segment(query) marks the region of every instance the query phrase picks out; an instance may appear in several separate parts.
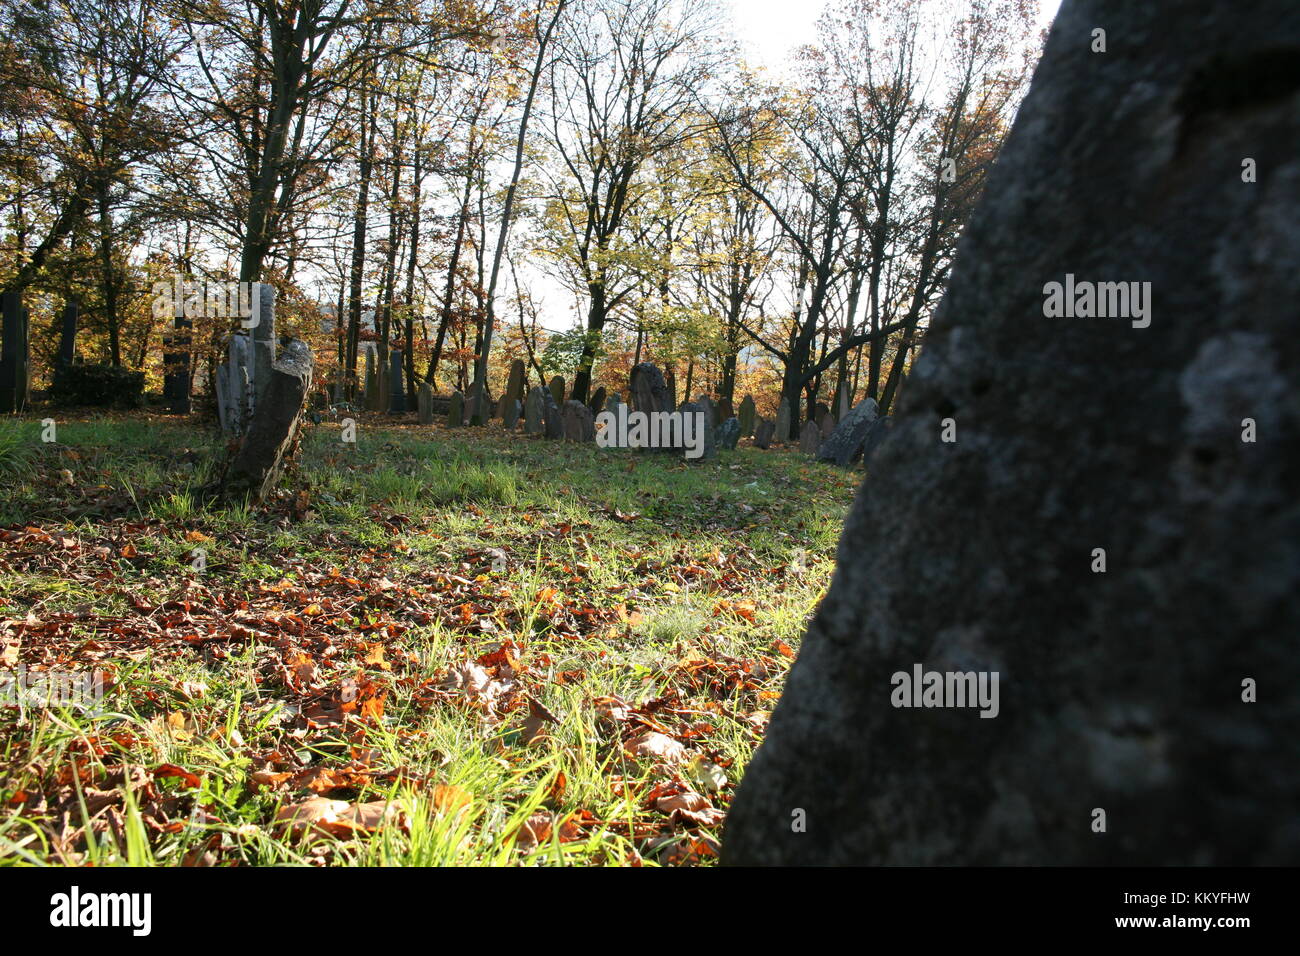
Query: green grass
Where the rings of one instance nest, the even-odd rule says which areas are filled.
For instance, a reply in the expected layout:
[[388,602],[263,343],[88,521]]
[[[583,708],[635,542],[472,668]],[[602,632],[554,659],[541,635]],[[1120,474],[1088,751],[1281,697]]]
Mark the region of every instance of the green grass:
[[[468,429],[421,428],[362,418],[356,445],[343,445],[337,425],[306,426],[297,458],[275,499],[260,508],[208,506],[202,490],[218,475],[225,444],[203,427],[154,417],[59,421],[57,443],[43,443],[39,419],[0,421],[0,580],[0,644],[6,667],[101,668],[112,680],[100,710],[0,707],[0,863],[299,865],[706,864],[714,860],[723,813],[761,734],[805,624],[828,583],[835,542],[861,473],[842,473],[787,452],[747,448],[698,463]],[[318,796],[345,815],[313,826],[277,823],[277,814]],[[631,755],[628,746],[652,730],[678,743],[680,760]],[[704,796],[710,812],[692,818],[659,805],[689,789]]]

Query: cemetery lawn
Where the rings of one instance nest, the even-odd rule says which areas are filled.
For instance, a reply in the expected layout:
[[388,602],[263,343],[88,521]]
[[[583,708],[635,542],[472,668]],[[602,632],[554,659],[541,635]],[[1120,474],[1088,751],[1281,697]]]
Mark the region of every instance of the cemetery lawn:
[[56,443],[42,443],[38,417],[0,421],[0,682],[25,673],[100,670],[106,680],[100,710],[0,705],[0,863],[172,865],[709,864],[715,860],[728,802],[762,734],[807,620],[829,583],[835,544],[861,474],[814,464],[792,451],[738,450],[703,464],[504,434],[500,427],[449,430],[360,415],[356,446],[343,445],[338,424],[306,424],[297,461],[265,509],[206,509],[201,494],[224,450],[208,427],[137,414],[58,421]]

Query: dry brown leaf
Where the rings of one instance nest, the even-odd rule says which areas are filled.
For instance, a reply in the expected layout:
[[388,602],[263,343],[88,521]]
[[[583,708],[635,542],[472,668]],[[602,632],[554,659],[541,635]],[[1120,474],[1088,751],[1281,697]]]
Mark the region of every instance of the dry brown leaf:
[[627,753],[637,758],[650,758],[667,763],[678,763],[686,759],[687,753],[686,748],[679,742],[660,733],[651,731],[640,735],[628,741],[624,748]]

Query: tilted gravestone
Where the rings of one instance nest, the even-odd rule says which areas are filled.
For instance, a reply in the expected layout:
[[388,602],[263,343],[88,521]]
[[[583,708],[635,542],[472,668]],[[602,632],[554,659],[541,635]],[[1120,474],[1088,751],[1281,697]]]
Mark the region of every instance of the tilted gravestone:
[[544,401],[540,392],[545,391],[541,386],[537,386],[529,391],[525,407],[525,419],[524,430],[527,435],[541,435],[544,431]]
[[759,419],[755,431],[754,444],[756,448],[765,449],[769,448],[772,442],[775,431],[775,424],[767,419]]
[[549,389],[556,404],[559,405],[565,401],[565,388],[566,384],[563,376],[554,375],[549,384]]
[[734,450],[740,437],[740,427],[738,419],[733,416],[728,418],[717,428],[715,441],[720,449]]
[[815,421],[810,420],[804,423],[800,439],[800,452],[810,456],[815,455],[821,442],[819,429]]
[[588,404],[593,413],[598,412],[604,409],[605,402],[607,393],[606,388],[602,386],[597,389],[591,400]]
[[448,427],[458,427],[464,424],[464,397],[460,391],[457,390],[452,393],[449,404],[447,422]]
[[[1294,81],[1300,10],[1291,0],[1190,0],[1174,5],[1108,0],[1065,0],[1028,93],[960,242],[946,295],[931,323],[890,429],[844,527],[832,583],[807,631],[766,735],[729,809],[721,859],[734,864],[1291,865],[1300,864],[1300,693],[1300,621],[1296,454],[1300,439],[1295,303],[1300,300],[1300,89]],[[980,676],[989,692],[977,707],[963,706],[948,674]],[[1093,284],[1134,282],[1097,317]],[[1092,53],[1093,31],[1104,23],[1110,52]],[[1258,181],[1244,181],[1243,155],[1258,163]],[[1076,290],[1067,313],[1058,298],[1067,283]]]
[[756,418],[755,404],[751,395],[746,395],[741,404],[738,416],[738,420],[741,431],[741,437],[749,437],[753,435]]
[[314,363],[310,348],[304,342],[295,339],[290,342],[273,366],[266,388],[259,396],[255,412],[235,456],[221,481],[220,494],[227,502],[246,498],[260,503],[274,487],[291,453],[298,434],[306,396],[310,388]]
[[433,403],[433,393],[431,385],[427,382],[421,382],[417,391],[417,402],[418,420],[420,424],[425,425],[432,424],[434,418]]
[[878,406],[874,399],[864,398],[836,427],[830,438],[824,441],[816,451],[816,458],[821,461],[830,461],[840,467],[847,467],[861,456],[869,433],[878,416]]
[[828,413],[820,422],[820,435],[823,442],[827,441],[832,435],[836,426],[836,423],[833,416]]
[[585,403],[574,400],[569,400],[564,403],[562,411],[563,429],[563,436],[566,440],[580,442],[595,442],[595,427],[594,416],[589,408]]

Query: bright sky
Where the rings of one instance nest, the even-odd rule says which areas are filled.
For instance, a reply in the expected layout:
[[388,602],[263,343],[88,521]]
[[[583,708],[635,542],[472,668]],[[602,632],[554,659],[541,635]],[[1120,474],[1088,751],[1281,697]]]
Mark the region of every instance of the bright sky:
[[[773,73],[780,72],[794,49],[815,40],[815,24],[828,0],[721,0],[731,7],[731,30],[742,45],[742,54],[751,66],[764,67]],[[536,268],[525,265],[520,277],[528,286],[539,307],[539,324],[551,331],[568,330],[577,321],[585,304],[579,305],[573,295],[551,276]],[[1062,0],[1039,0],[1039,25],[1049,27]]]
[[[815,35],[815,23],[826,4],[826,0],[728,0],[732,8],[733,29],[743,45],[746,56],[752,58],[752,63],[774,70],[779,69],[790,52],[799,46],[811,42]],[[1059,7],[1061,0],[1039,0],[1039,24],[1044,27],[1049,26]]]

